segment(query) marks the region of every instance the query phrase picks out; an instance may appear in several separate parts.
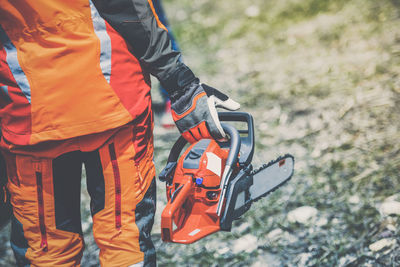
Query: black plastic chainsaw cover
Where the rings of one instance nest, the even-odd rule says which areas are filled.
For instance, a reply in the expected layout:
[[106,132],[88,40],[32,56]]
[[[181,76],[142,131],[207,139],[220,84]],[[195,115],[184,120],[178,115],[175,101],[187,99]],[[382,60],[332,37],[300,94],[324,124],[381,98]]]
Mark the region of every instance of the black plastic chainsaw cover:
[[[220,224],[221,230],[226,231],[230,231],[232,226],[232,222],[242,216],[246,212],[250,209],[251,205],[249,189],[253,183],[253,177],[249,174],[252,169],[250,164],[250,168],[246,170],[241,170],[234,180],[231,181],[229,185],[226,200],[226,206],[223,215],[220,220]],[[235,207],[236,203],[243,203],[243,205],[239,207]]]

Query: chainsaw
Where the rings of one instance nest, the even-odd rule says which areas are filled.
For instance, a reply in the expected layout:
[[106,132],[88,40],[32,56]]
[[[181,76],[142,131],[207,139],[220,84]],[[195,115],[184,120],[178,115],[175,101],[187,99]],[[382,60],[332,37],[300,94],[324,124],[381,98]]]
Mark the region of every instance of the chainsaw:
[[[294,157],[288,154],[280,157],[264,165],[258,169],[254,171],[251,163],[254,152],[254,124],[252,116],[248,113],[240,112],[219,112],[219,116],[222,127],[229,138],[221,142],[210,139],[202,139],[190,145],[180,157],[181,152],[188,143],[182,136],[174,144],[169,155],[166,166],[159,175],[159,179],[166,183],[166,192],[168,202],[161,215],[161,233],[163,242],[171,242],[189,244],[218,231],[230,231],[232,227],[232,222],[240,217],[249,210],[253,202],[257,201],[287,182],[292,177],[294,170]],[[233,125],[224,122],[246,123],[245,129],[237,130]]]

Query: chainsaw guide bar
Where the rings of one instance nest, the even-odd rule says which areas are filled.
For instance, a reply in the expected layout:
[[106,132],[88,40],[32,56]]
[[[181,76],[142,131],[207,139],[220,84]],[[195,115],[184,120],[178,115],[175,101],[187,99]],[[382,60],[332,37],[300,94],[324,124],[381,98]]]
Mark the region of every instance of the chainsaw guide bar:
[[[263,172],[263,170],[264,170],[277,163],[278,163],[279,167],[282,167],[284,163],[285,165],[286,163],[287,158],[288,159],[292,160],[293,164],[292,164],[294,167],[294,157],[290,154],[286,154],[283,156],[281,156],[276,159],[271,161],[267,164],[265,164],[256,170],[252,170],[251,176],[255,176],[256,175]],[[292,168],[290,173],[288,177],[284,179],[278,184],[270,190],[266,192],[252,200],[252,202],[255,202],[273,192],[277,189],[284,185],[284,184],[290,180],[293,175],[294,171],[294,168]]]

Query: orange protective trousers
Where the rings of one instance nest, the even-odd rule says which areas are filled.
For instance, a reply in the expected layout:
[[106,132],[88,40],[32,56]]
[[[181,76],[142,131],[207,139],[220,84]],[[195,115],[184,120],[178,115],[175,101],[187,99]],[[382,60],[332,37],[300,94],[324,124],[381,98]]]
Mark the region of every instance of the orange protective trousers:
[[[141,128],[132,123],[109,132],[68,140],[64,142],[72,150],[52,158],[45,150],[29,153],[3,152],[6,159],[9,179],[8,188],[10,192],[13,209],[11,244],[19,266],[79,266],[83,251],[84,245],[81,223],[80,206],[80,193],[82,170],[82,164],[86,171],[87,189],[91,199],[90,208],[93,220],[93,234],[100,251],[100,262],[102,266],[128,266],[139,263],[148,266],[155,265],[155,250],[150,237],[150,233],[154,219],[156,197],[155,180],[155,170],[153,162],[153,145],[151,130],[152,126]],[[50,146],[53,152],[64,145],[61,141],[55,146]]]

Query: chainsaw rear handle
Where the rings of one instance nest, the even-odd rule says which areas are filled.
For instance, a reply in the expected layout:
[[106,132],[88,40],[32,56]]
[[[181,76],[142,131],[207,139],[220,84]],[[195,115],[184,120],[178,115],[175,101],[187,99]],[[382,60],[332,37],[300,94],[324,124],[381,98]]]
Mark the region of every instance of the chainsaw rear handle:
[[173,235],[174,231],[173,226],[173,219],[176,212],[181,208],[183,204],[187,199],[188,196],[191,195],[191,191],[195,189],[193,179],[187,179],[180,189],[179,188],[174,192],[174,196],[168,202],[161,215],[162,219],[161,221],[162,237],[163,241],[168,242],[173,242]]

